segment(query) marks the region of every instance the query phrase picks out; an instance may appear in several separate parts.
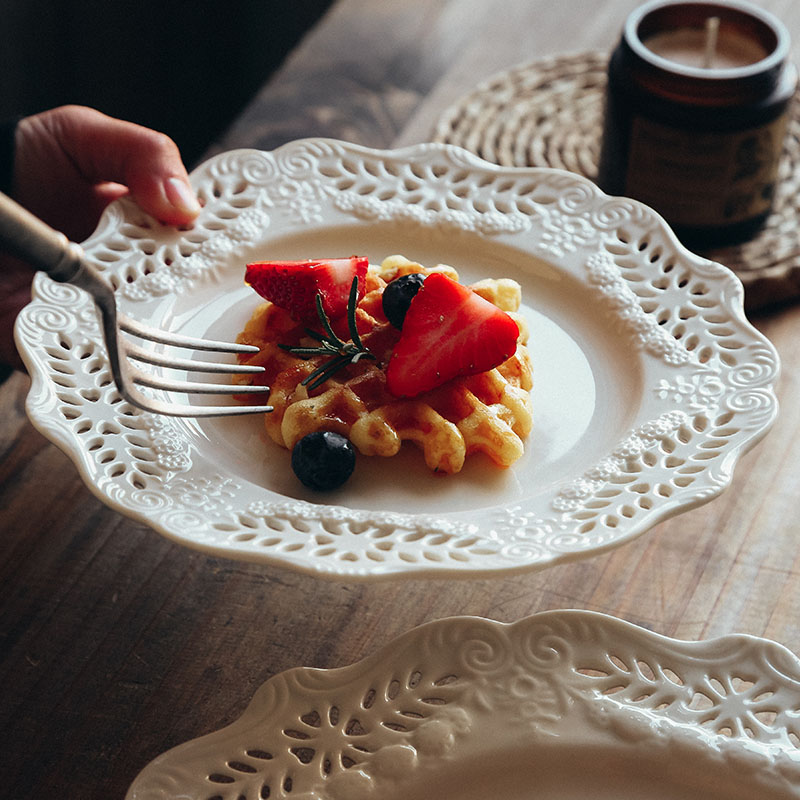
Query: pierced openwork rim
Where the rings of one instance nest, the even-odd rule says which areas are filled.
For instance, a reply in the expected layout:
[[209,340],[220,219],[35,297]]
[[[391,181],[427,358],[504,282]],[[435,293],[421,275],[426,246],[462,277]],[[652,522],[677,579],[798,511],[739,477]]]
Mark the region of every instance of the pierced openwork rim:
[[[334,670],[293,669],[270,678],[257,692],[241,717],[228,727],[179,746],[153,760],[132,783],[126,800],[207,800],[220,796],[256,800],[265,797],[342,800],[413,796],[434,777],[447,770],[454,797],[474,762],[501,786],[505,751],[516,754],[513,771],[544,779],[553,768],[553,754],[563,754],[561,764],[583,764],[597,787],[603,789],[603,760],[611,755],[633,772],[638,761],[649,782],[680,774],[683,788],[702,777],[724,797],[725,785],[748,788],[754,796],[800,797],[800,660],[780,645],[754,636],[732,635],[706,641],[688,642],[664,637],[611,617],[587,611],[550,611],[509,624],[471,617],[447,618],[412,629],[363,661]],[[580,758],[588,749],[594,754],[591,766]]]

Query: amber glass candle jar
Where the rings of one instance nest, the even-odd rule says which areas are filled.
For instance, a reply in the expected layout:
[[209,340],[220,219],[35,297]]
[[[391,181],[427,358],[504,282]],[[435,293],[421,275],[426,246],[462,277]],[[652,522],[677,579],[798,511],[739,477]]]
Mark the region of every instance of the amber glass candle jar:
[[685,244],[702,249],[739,242],[752,237],[765,222],[771,208],[791,99],[797,84],[797,69],[789,60],[789,37],[784,24],[763,10],[744,2],[685,2],[681,0],[655,0],[632,12],[625,24],[621,40],[610,61],[598,184],[606,193],[632,197],[648,204],[663,216]]

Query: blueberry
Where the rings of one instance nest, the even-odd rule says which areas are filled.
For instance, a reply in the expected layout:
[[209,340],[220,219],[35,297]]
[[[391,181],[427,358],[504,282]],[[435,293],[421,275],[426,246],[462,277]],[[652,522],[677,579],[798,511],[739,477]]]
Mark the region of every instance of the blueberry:
[[382,301],[383,311],[386,317],[394,327],[401,329],[407,312],[412,300],[424,283],[424,276],[419,273],[411,273],[395,279],[388,284],[383,292]]
[[351,442],[343,435],[330,431],[318,431],[306,435],[295,444],[291,459],[292,467],[297,477],[306,487],[321,491],[332,490],[344,484],[353,472],[355,465],[355,450]]

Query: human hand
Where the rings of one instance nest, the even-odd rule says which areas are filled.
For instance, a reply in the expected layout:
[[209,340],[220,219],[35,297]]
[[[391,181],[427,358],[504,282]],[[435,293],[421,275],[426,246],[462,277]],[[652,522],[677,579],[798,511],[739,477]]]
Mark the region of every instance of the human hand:
[[[182,225],[191,223],[200,209],[175,142],[165,135],[141,126],[109,117],[95,110],[79,106],[63,106],[21,120],[16,128],[13,197],[37,216],[75,241],[82,241],[93,231],[104,208],[115,199],[128,194],[147,212],[165,224]],[[21,261],[0,255],[0,363],[21,366],[13,341],[13,325],[18,312],[29,300],[33,270]]]

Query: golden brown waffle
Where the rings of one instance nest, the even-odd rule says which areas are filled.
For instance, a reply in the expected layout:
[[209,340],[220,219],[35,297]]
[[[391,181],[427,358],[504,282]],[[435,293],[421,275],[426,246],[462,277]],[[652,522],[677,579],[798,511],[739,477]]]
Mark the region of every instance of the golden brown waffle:
[[256,382],[270,386],[269,402],[275,410],[265,415],[266,432],[278,444],[290,450],[305,434],[326,429],[346,435],[363,455],[395,456],[404,440],[414,441],[423,451],[428,468],[443,473],[458,473],[471,453],[482,452],[499,466],[508,467],[523,454],[523,441],[533,427],[531,403],[532,369],[527,347],[528,331],[523,318],[516,314],[520,303],[520,286],[509,279],[487,279],[471,286],[477,293],[511,315],[518,322],[520,336],[516,353],[497,368],[472,376],[454,379],[442,386],[411,399],[397,399],[386,390],[384,367],[400,333],[387,322],[382,310],[382,292],[389,281],[401,275],[416,272],[427,275],[437,270],[458,281],[456,270],[443,264],[428,269],[401,256],[392,256],[367,271],[365,296],[359,302],[356,318],[362,341],[377,358],[346,366],[310,393],[300,382],[323,362],[322,356],[304,360],[283,350],[278,344],[296,346],[305,340],[305,330],[283,310],[268,302],[258,307],[237,340],[258,346],[259,353],[241,361],[266,367]]

